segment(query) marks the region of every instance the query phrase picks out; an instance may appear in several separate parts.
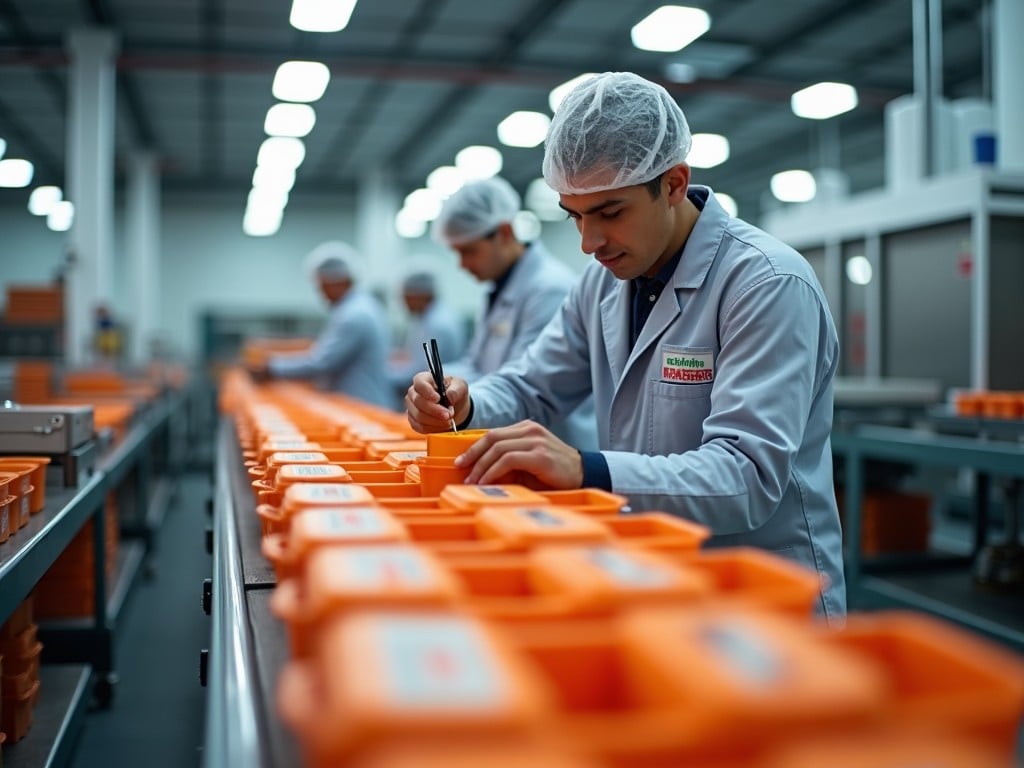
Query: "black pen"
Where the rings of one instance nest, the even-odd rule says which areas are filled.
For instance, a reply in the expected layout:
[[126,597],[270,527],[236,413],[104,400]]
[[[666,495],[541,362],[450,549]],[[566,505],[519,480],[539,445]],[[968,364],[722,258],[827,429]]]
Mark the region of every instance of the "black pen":
[[[426,358],[429,371],[434,379],[436,390],[440,396],[439,404],[447,408],[451,408],[450,403],[447,398],[444,380],[444,375],[438,347],[436,339],[431,339],[429,350],[426,341],[422,344]],[[449,423],[453,432],[457,432],[457,428],[452,415]]]

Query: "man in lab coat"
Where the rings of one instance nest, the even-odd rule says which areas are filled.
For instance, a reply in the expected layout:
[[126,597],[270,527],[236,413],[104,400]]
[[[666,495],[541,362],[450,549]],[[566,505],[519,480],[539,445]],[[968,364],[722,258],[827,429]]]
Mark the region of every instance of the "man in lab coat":
[[[578,278],[569,267],[552,256],[539,241],[521,242],[513,230],[512,220],[520,210],[520,197],[507,181],[498,176],[466,184],[446,200],[432,227],[432,236],[458,253],[462,268],[490,287],[467,351],[461,359],[443,362],[444,371],[472,382],[519,357],[555,314]],[[588,399],[560,413],[550,425],[555,434],[581,450],[597,449],[597,433],[592,401]]]
[[[709,188],[690,184],[690,169],[685,160],[692,138],[681,109],[662,87],[630,73],[604,73],[577,86],[556,112],[545,145],[543,174],[581,234],[581,249],[595,258],[558,314],[516,362],[472,385],[453,378],[447,392],[455,422],[465,427],[495,427],[456,462],[472,468],[467,483],[490,483],[512,471],[538,486],[557,488],[598,487],[627,495],[633,510],[661,510],[704,524],[712,530],[711,546],[756,546],[792,559],[816,571],[824,584],[817,612],[836,622],[846,613],[841,533],[833,486],[830,435],[833,407],[833,379],[839,359],[837,334],[821,288],[807,262],[797,252],[762,231],[726,213]],[[576,451],[540,426],[593,391],[601,452]],[[428,376],[418,374],[405,399],[411,425],[423,432],[444,431],[449,419]]]
[[446,304],[438,298],[435,277],[430,272],[416,272],[407,276],[402,282],[402,298],[409,315],[409,322],[405,336],[405,342],[392,357],[389,367],[390,380],[398,398],[404,394],[414,374],[424,369],[425,359],[422,343],[436,338],[442,361],[455,361],[461,357],[465,348],[465,328],[461,318]]
[[392,408],[396,405],[391,390],[386,384],[388,372],[387,363],[391,346],[388,320],[379,301],[356,285],[351,265],[356,259],[356,252],[344,242],[332,241],[319,246],[309,255],[320,291],[330,306],[327,321],[312,346],[300,354],[280,354],[270,357],[263,369],[253,372],[260,377],[312,380],[322,390],[347,395],[375,405]]

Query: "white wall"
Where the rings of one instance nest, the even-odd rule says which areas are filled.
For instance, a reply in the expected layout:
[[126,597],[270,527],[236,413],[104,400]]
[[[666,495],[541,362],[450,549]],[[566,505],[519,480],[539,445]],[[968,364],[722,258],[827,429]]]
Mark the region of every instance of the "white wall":
[[[191,357],[199,352],[199,317],[206,310],[249,312],[269,311],[301,314],[322,313],[323,305],[304,267],[306,253],[329,238],[355,241],[354,205],[350,197],[295,195],[288,205],[280,232],[268,238],[249,238],[240,230],[245,195],[166,192],[162,195],[160,294],[161,308],[160,331],[173,348]],[[45,220],[29,215],[23,200],[14,205],[0,200],[0,284],[51,282],[64,259],[66,236],[46,229]],[[474,316],[481,300],[482,288],[458,267],[456,255],[426,237],[401,241],[397,261],[387,282],[368,286],[387,298],[396,330],[405,322],[397,290],[403,276],[412,270],[427,269],[438,275],[443,297],[469,318]],[[540,239],[558,257],[579,271],[589,259],[579,251],[579,237],[571,221],[546,223]],[[111,303],[116,314],[131,324],[126,265],[123,208],[119,199],[116,214],[115,294]]]

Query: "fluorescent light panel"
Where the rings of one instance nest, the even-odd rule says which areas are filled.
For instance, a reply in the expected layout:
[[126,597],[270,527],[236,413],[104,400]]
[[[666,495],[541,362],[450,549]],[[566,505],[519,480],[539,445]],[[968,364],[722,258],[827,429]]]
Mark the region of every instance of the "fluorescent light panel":
[[528,184],[524,198],[524,204],[542,220],[553,221],[565,219],[566,213],[559,205],[559,195],[547,184],[543,178],[535,178]]
[[71,202],[66,200],[54,203],[50,211],[47,215],[47,226],[51,231],[61,232],[69,230],[73,222],[74,216],[74,207]]
[[420,188],[410,193],[405,197],[403,209],[407,211],[409,216],[416,218],[422,221],[431,221],[437,217],[442,207],[442,198],[436,191],[426,188]]
[[307,103],[317,101],[323,96],[330,79],[330,72],[327,66],[319,62],[309,61],[289,61],[280,65],[276,71],[272,87],[273,96],[280,101]]
[[9,188],[20,188],[27,187],[31,182],[34,172],[34,166],[29,160],[11,158],[0,160],[0,187]]
[[821,82],[796,92],[791,96],[791,109],[797,116],[809,119],[827,119],[849,111],[855,108],[858,103],[858,95],[856,89],[849,84],[833,82]]
[[783,202],[806,202],[814,198],[816,193],[816,183],[812,174],[805,170],[789,170],[774,174],[771,178],[770,186],[772,194],[779,200]]
[[700,9],[682,6],[666,5],[657,9],[631,28],[631,39],[635,47],[644,50],[662,52],[673,52],[681,50],[706,32],[710,26],[710,18],[706,12]]
[[55,203],[61,201],[63,196],[61,188],[56,186],[39,186],[34,189],[30,195],[28,203],[28,208],[31,214],[39,216],[45,216],[49,214]]
[[434,191],[443,198],[449,197],[461,188],[465,182],[465,178],[460,170],[454,166],[440,166],[432,171],[427,177],[426,182],[427,188]]
[[286,167],[293,170],[303,163],[305,155],[304,143],[299,139],[292,137],[275,137],[266,138],[262,143],[258,152],[257,161],[258,166]]
[[303,137],[309,134],[316,122],[315,110],[307,104],[297,103],[279,103],[270,107],[265,118],[264,128],[266,133],[271,136],[296,137]]
[[541,112],[520,110],[512,113],[499,123],[497,130],[499,140],[507,146],[530,148],[535,147],[543,142],[547,133],[551,118]]
[[686,159],[690,165],[699,168],[713,168],[723,163],[729,158],[730,148],[727,138],[719,134],[705,133],[698,133],[692,135],[692,143],[690,151]]
[[297,29],[312,32],[336,32],[345,28],[348,24],[352,13],[356,4],[356,0],[293,0],[292,8],[289,19],[291,25]]
[[460,150],[455,156],[455,165],[467,180],[485,179],[495,176],[501,171],[503,164],[503,158],[499,150],[493,147],[480,145],[471,145]]
[[417,217],[407,209],[403,208],[396,214],[395,221],[395,229],[397,234],[401,237],[407,239],[414,239],[422,236],[426,231],[427,225],[425,221]]

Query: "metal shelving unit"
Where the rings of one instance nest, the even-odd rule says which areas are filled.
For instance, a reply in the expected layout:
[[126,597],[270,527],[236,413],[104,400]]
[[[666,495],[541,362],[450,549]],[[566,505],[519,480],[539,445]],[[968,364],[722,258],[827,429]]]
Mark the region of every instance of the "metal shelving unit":
[[33,713],[33,725],[24,739],[13,745],[5,745],[3,749],[4,764],[9,768],[52,768],[69,763],[74,745],[81,730],[89,699],[89,683],[92,670],[88,665],[43,665],[40,670],[41,686],[45,691]]

